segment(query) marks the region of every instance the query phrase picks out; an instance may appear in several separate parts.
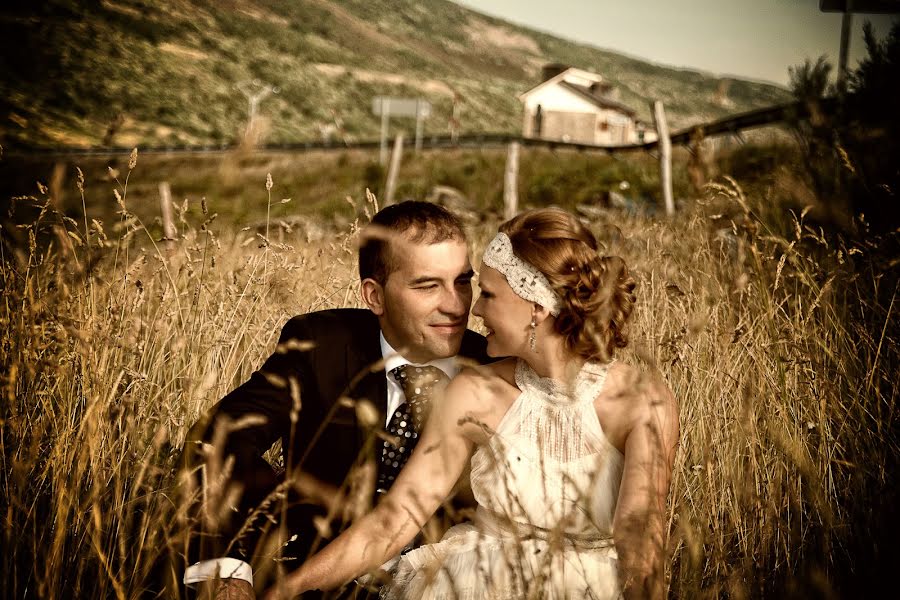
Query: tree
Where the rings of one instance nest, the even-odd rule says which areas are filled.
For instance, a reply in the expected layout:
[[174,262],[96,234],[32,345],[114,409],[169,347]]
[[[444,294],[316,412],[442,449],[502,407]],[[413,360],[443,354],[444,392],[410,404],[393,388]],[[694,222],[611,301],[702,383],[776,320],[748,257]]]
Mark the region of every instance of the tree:
[[818,103],[827,95],[832,95],[835,87],[828,82],[833,67],[827,60],[826,56],[822,55],[814,62],[807,58],[802,65],[788,67],[789,86],[796,99],[806,104],[810,117],[792,124],[791,129],[801,150],[802,164],[811,185],[817,197],[824,201],[825,206],[829,211],[834,208],[837,192],[835,175],[836,171],[834,142],[835,138],[835,123]]
[[833,93],[835,87],[828,82],[833,67],[827,60],[826,55],[821,55],[814,64],[808,57],[803,64],[788,68],[789,80],[789,86],[796,99],[803,101],[817,100]]
[[850,88],[853,94],[853,106],[856,116],[862,121],[875,126],[885,127],[891,132],[896,133],[900,130],[896,107],[897,98],[900,97],[900,21],[894,21],[891,29],[884,41],[880,41],[875,37],[874,30],[870,22],[865,23],[863,31],[868,54],[860,63],[858,67],[850,76]]

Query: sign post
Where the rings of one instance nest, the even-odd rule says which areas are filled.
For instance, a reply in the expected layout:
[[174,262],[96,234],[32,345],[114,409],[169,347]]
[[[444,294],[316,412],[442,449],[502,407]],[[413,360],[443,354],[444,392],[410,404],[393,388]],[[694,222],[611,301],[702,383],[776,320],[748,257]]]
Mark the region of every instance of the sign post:
[[840,41],[839,62],[836,86],[839,98],[843,98],[847,87],[847,61],[849,52],[850,34],[853,13],[874,14],[900,14],[900,4],[895,0],[819,0],[819,7],[821,12],[843,12]]
[[[417,153],[421,151],[422,147],[422,132],[424,116],[421,101],[417,100],[416,103],[416,121],[415,144],[415,152]],[[430,104],[428,107],[430,112]]]
[[388,126],[390,117],[412,118],[416,119],[415,147],[418,152],[422,146],[422,138],[423,122],[431,113],[431,104],[427,101],[414,98],[395,98],[378,96],[373,99],[372,110],[373,114],[381,117],[380,164],[385,165],[388,159],[387,143],[388,135]]

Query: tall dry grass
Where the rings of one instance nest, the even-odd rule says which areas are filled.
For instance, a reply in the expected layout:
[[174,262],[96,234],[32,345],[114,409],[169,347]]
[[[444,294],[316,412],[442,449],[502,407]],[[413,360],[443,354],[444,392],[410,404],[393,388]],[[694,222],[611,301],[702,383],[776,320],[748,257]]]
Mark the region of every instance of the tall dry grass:
[[[8,598],[145,597],[177,595],[188,514],[175,489],[175,469],[187,429],[207,407],[246,378],[272,349],[281,326],[292,314],[356,303],[354,227],[315,243],[284,231],[276,244],[274,230],[254,231],[217,223],[213,206],[202,205],[201,220],[192,222],[184,205],[178,207],[180,239],[172,252],[159,245],[128,208],[127,175],[137,166],[135,155],[115,194],[120,220],[113,225],[71,220],[58,213],[46,188],[16,202],[38,206],[38,220],[2,232],[2,357],[3,543],[0,578]],[[639,280],[633,347],[625,360],[654,363],[662,370],[680,403],[682,435],[670,497],[670,594],[679,597],[752,597],[814,592],[828,596],[845,580],[858,536],[877,533],[877,505],[897,449],[892,377],[898,363],[895,324],[896,275],[878,275],[880,240],[852,245],[804,224],[805,215],[763,221],[762,199],[745,198],[737,183],[725,179],[702,200],[670,221],[610,212],[594,214],[592,225],[609,252],[624,256]],[[476,257],[498,223],[474,223],[473,250]],[[272,204],[272,182],[260,183],[258,202]],[[365,201],[357,208],[362,221],[375,207]]]

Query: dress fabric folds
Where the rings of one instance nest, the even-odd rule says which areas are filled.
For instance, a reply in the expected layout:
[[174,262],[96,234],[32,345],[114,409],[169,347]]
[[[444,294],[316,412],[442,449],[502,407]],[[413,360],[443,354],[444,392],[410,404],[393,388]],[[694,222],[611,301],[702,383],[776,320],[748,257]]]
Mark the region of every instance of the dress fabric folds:
[[623,468],[623,455],[605,438],[593,404],[605,381],[609,365],[586,363],[570,386],[539,376],[521,359],[516,366],[516,383],[520,392],[488,442],[477,449],[472,458],[471,486],[478,505],[474,521],[452,527],[439,542],[404,553],[394,570],[392,583],[382,590],[382,597],[393,600],[457,598],[461,600],[539,598],[559,599],[574,598],[612,599],[621,597],[617,571],[617,557],[612,538],[612,524]]

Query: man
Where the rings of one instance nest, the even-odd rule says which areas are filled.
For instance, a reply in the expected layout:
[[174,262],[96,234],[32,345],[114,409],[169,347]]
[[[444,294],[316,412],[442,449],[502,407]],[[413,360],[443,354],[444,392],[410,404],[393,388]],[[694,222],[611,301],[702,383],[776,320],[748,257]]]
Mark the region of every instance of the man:
[[[359,260],[362,299],[369,309],[334,309],[294,317],[284,327],[275,351],[249,380],[224,398],[192,429],[185,454],[194,484],[200,481],[203,531],[191,545],[189,556],[201,560],[187,568],[184,579],[189,585],[211,580],[218,598],[253,598],[253,574],[247,561],[271,567],[271,555],[278,555],[283,539],[270,535],[273,529],[289,532],[291,542],[282,554],[303,560],[356,496],[368,494],[363,482],[376,480],[380,492],[388,487],[417,439],[418,411],[427,405],[418,383],[409,384],[413,371],[427,372],[435,382],[454,376],[459,368],[457,356],[485,362],[485,338],[466,329],[472,298],[472,271],[464,231],[457,218],[438,205],[410,201],[388,207],[376,214],[360,245]],[[278,476],[261,455],[280,438],[287,476]],[[355,483],[345,483],[350,472]],[[369,468],[375,463],[377,479]]]

